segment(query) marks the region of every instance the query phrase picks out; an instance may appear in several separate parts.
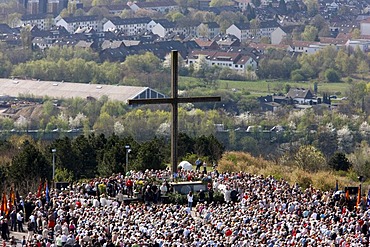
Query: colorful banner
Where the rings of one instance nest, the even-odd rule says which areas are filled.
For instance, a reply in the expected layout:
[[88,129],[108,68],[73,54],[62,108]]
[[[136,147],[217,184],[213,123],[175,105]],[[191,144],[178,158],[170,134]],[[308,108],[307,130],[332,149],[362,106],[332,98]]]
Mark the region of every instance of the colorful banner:
[[361,184],[358,188],[358,193],[356,203],[356,208],[358,209],[359,206],[361,201]]
[[15,204],[15,193],[13,187],[11,187],[9,199],[10,199],[9,206],[9,210],[13,210],[12,209]]
[[40,177],[40,183],[38,188],[37,197],[38,198],[42,197],[41,196],[41,193],[43,185],[43,183]]
[[1,210],[3,215],[7,215],[8,213],[7,201],[6,194],[7,193],[3,192],[2,202],[1,206]]
[[50,194],[48,185],[48,181],[46,181],[45,184],[45,190],[46,202],[49,203],[50,201]]

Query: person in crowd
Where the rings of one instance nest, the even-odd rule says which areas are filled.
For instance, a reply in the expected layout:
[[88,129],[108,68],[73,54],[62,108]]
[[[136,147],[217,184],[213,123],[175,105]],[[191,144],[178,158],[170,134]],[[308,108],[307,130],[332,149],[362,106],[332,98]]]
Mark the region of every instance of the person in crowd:
[[192,210],[193,200],[193,195],[192,191],[189,191],[188,195],[187,196],[188,207],[190,210],[191,211]]
[[17,221],[18,231],[20,232],[24,232],[23,225],[23,217],[24,219],[22,211],[18,211],[16,215]]
[[7,218],[3,218],[1,222],[1,232],[2,238],[3,240],[8,241],[9,237],[9,227]]
[[199,158],[195,161],[196,167],[196,171],[200,171],[200,169],[202,165],[203,162],[202,162],[200,158]]

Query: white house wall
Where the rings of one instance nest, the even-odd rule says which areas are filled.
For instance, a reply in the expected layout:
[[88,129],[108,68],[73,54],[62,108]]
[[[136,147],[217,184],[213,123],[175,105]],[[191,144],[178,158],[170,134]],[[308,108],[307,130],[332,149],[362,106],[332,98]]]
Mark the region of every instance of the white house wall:
[[286,35],[286,34],[280,27],[278,28],[271,33],[271,44],[280,44],[283,39]]
[[370,35],[370,23],[361,23],[360,25],[360,29],[361,35]]
[[152,30],[153,34],[155,34],[162,38],[165,37],[166,33],[166,31],[164,27],[162,25],[158,24],[154,26]]
[[107,22],[103,24],[103,31],[105,32],[109,31],[113,31],[116,30],[116,25],[114,25],[110,20],[108,21]]
[[240,29],[233,24],[234,25],[232,25],[228,28],[226,30],[226,34],[230,34],[235,36],[236,37],[240,40],[242,40],[242,33]]

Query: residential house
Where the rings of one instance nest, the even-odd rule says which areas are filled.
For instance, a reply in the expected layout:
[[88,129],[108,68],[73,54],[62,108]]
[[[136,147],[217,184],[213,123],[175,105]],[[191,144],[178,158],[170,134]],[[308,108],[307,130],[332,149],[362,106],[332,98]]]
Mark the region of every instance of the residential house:
[[55,26],[55,19],[54,21],[55,15],[51,14],[33,14],[31,15],[23,15],[21,18],[20,23],[21,24],[17,26],[36,26],[41,30],[46,30],[50,29],[54,24]]
[[128,46],[123,46],[114,49],[110,48],[103,50],[99,53],[99,56],[102,61],[109,60],[107,61],[121,62],[125,60],[127,56],[132,55],[141,54],[145,52],[151,52],[160,59],[164,60],[167,55],[173,50],[177,50],[182,58],[186,58],[188,53],[188,49],[187,44],[182,42],[176,41],[159,41],[161,42],[156,42],[149,44],[139,44],[134,46],[126,47]]
[[337,10],[338,12],[340,6],[334,1],[333,2],[329,4],[330,3],[326,4],[326,8],[327,12],[332,13],[337,13]]
[[256,49],[252,47],[230,47],[227,51],[227,52],[236,53],[240,53],[244,55],[247,55],[251,57],[256,61],[258,62],[259,59],[262,54]]
[[131,11],[131,8],[126,4],[115,4],[113,5],[107,5],[106,8],[108,9],[109,13],[110,14],[114,15],[118,15],[122,14],[123,11],[128,10],[126,11]]
[[47,0],[47,8],[46,13],[49,13],[58,14],[64,9],[68,7],[68,1],[64,0]]
[[123,19],[118,17],[115,17],[110,19],[103,24],[103,30],[106,31],[111,31],[120,30],[123,35],[132,36],[130,35],[135,35],[148,31],[152,30],[152,28],[157,24],[152,19],[148,17],[134,18],[127,18]]
[[269,111],[274,112],[281,107],[282,107],[282,104],[275,102],[274,99],[275,96],[273,95],[266,95],[268,96],[263,96],[256,98],[258,99],[261,111]]
[[271,20],[267,21],[262,21],[255,27],[251,26],[250,23],[243,23],[233,24],[228,28],[227,28],[225,33],[230,34],[235,36],[243,42],[247,41],[248,40],[257,40],[257,41],[264,37],[271,39],[271,35],[273,31],[277,29],[277,28],[281,26],[275,21],[274,20]]
[[41,49],[41,50],[54,46],[56,41],[59,39],[62,39],[71,36],[65,29],[65,28],[60,26],[58,27],[54,27],[51,29],[47,31],[38,29],[37,26],[33,26],[31,30],[32,42],[32,46]]
[[279,44],[286,38],[287,34],[281,27],[276,28],[273,32],[272,30],[271,37],[271,44]]
[[219,47],[216,41],[202,38],[198,38],[193,40],[198,44],[201,49],[216,50],[220,49],[219,48]]
[[254,49],[253,53],[257,54],[259,60],[264,53],[265,55],[265,51],[270,48],[282,50],[286,50],[286,52],[289,48],[289,45],[280,44],[276,45],[273,44],[257,43],[252,42],[248,44],[248,48],[253,49]]
[[56,23],[57,26],[63,26],[69,33],[73,33],[79,28],[86,27],[93,28],[95,31],[100,32],[103,30],[102,24],[102,20],[97,16],[77,16],[75,17],[70,17],[60,18]]
[[324,47],[323,46],[320,42],[304,41],[293,41],[291,45],[289,45],[288,50],[289,52],[302,53],[313,54],[319,50],[320,50]]
[[312,105],[314,103],[312,102],[317,102],[317,99],[311,91],[310,89],[300,88],[290,88],[289,92],[287,93],[286,97],[293,100],[295,102],[293,103],[302,104],[308,104]]
[[213,13],[217,15],[219,15],[223,12],[240,12],[237,7],[230,5],[226,5],[228,6],[218,6],[210,7],[202,10],[207,11]]
[[47,1],[45,0],[28,0],[26,4],[26,8],[27,14],[33,15],[36,14],[41,14],[46,13],[47,3]]
[[166,14],[170,12],[171,11],[178,11],[179,7],[177,3],[173,0],[161,0],[163,1],[143,2],[128,2],[128,6],[135,12],[139,10],[145,10],[154,11]]
[[32,39],[32,45],[35,49],[36,46],[37,48],[43,50],[47,48],[52,47],[55,41],[55,39],[53,38],[45,37],[36,37]]
[[196,28],[196,35],[199,37],[203,37],[207,38],[212,39],[220,33],[220,26],[215,22],[207,22],[205,23],[200,23]]
[[365,19],[360,22],[360,29],[361,35],[370,35],[370,17],[366,19]]
[[227,35],[218,34],[214,39],[217,43],[221,50],[226,50],[232,47],[239,47],[240,45],[240,40],[236,37],[234,35],[226,34]]
[[84,12],[87,13],[92,9],[95,8],[101,8],[107,10],[110,15],[118,16],[122,14],[124,10],[125,11],[129,11],[132,12],[131,8],[126,4],[109,4],[107,5],[89,6],[87,6],[83,7]]
[[234,4],[238,9],[242,11],[246,11],[248,4],[252,5],[253,6],[254,6],[251,0],[234,0]]
[[7,36],[12,35],[15,33],[19,33],[20,32],[16,29],[12,29],[14,28],[8,27],[10,26],[4,23],[1,23],[0,26],[0,40],[2,40],[7,37]]
[[210,4],[211,0],[198,0],[198,9],[200,10],[204,10],[209,8],[210,6]]
[[184,35],[189,34],[189,30],[190,32],[192,31],[187,28],[183,28],[179,27],[178,26],[176,22],[171,22],[166,19],[155,20],[156,24],[152,29],[152,33],[157,35],[161,38],[164,38],[168,36],[179,35]]
[[356,50],[358,48],[363,52],[369,52],[370,43],[370,39],[350,39],[345,43],[346,47],[352,49],[352,50]]
[[320,97],[316,97],[311,91],[310,89],[300,88],[291,88],[286,95],[270,95],[258,97],[259,102],[261,110],[266,111],[275,111],[279,108],[285,105],[293,105],[297,108],[302,109],[309,107],[313,105],[318,105],[324,103]]
[[85,48],[96,49],[97,45],[95,42],[91,41],[79,40],[81,41],[78,41],[75,45],[75,47],[80,48]]
[[198,66],[199,59],[203,59],[211,66],[217,65],[217,66],[230,68],[231,69],[242,73],[246,71],[249,67],[253,69],[257,69],[257,62],[250,56],[235,52],[234,53],[230,52],[211,51],[201,50],[194,50],[188,55],[187,64],[188,66],[192,65],[194,66]]
[[104,40],[102,44],[101,45],[101,50],[109,49],[113,49],[120,48],[125,46],[124,41],[116,40]]

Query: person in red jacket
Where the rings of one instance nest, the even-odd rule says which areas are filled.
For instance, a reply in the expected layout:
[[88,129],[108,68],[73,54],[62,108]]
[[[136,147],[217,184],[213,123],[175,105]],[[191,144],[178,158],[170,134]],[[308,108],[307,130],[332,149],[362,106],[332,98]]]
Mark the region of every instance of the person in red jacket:
[[131,178],[128,178],[126,182],[127,192],[128,197],[132,197],[133,195],[133,180],[132,182]]

